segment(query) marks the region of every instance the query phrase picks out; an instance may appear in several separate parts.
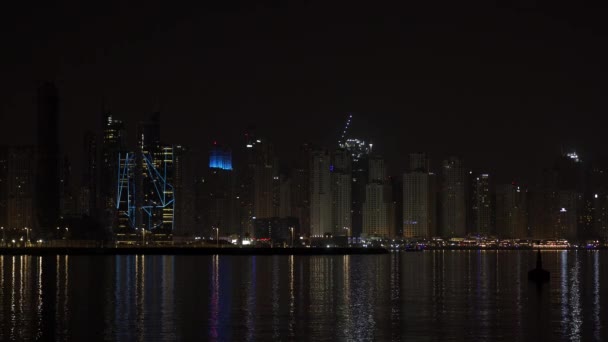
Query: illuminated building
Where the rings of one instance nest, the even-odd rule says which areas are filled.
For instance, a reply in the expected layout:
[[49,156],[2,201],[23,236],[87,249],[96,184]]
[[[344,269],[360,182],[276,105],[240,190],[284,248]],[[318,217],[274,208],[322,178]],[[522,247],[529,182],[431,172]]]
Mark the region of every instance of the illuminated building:
[[139,235],[145,235],[147,232],[151,233],[147,239],[160,240],[171,240],[174,226],[175,193],[173,185],[174,177],[174,161],[173,146],[160,143],[160,113],[155,113],[150,116],[149,120],[138,124],[137,131],[137,153],[119,153],[118,158],[119,163],[118,168],[117,195],[118,226],[115,230],[116,239],[134,240]]
[[493,203],[490,178],[489,174],[480,174],[473,178],[471,199],[473,227],[475,233],[489,235],[494,233],[493,220]]
[[38,120],[37,124],[38,136],[36,155],[37,160],[36,169],[36,189],[35,194],[37,221],[37,231],[43,236],[50,236],[54,230],[55,226],[59,219],[60,210],[59,173],[58,175],[59,167],[59,98],[57,89],[55,85],[51,83],[45,83],[38,90]]
[[351,192],[352,202],[352,231],[351,236],[358,236],[362,233],[363,223],[363,204],[366,199],[366,187],[368,179],[368,167],[369,169],[368,158],[372,150],[373,145],[367,143],[361,139],[352,138],[350,139],[344,139],[339,143],[339,147],[349,152],[351,156],[352,170],[352,188]]
[[8,147],[4,146],[0,146],[0,227],[8,227],[8,215],[7,211],[8,191]]
[[406,238],[412,238],[416,237],[425,238],[429,238],[433,236],[435,232],[435,205],[432,194],[432,184],[434,175],[421,171],[413,171],[404,174],[403,181],[403,236]]
[[209,161],[209,168],[216,168],[224,170],[232,170],[232,152],[228,149],[218,146],[217,142],[214,142],[213,146],[210,152]]
[[196,211],[196,176],[195,172],[196,158],[196,153],[191,149],[185,146],[179,145],[175,145],[173,150],[174,156],[174,179],[175,201],[175,212],[174,235],[183,236],[192,236],[196,231],[195,223]]
[[6,209],[7,217],[5,229],[22,229],[26,227],[33,228],[36,220],[34,214],[36,209],[34,205],[35,192],[34,179],[35,161],[36,161],[34,148],[29,146],[23,146],[19,147],[8,147],[6,162],[6,184],[5,188],[7,192],[6,201]]
[[278,217],[279,213],[280,181],[278,161],[274,152],[274,147],[267,141],[257,141],[254,146],[255,156],[255,161],[253,165],[253,169],[254,177],[253,181],[254,195],[254,216],[258,218],[265,218]]
[[75,190],[72,183],[72,169],[71,164],[69,160],[66,155],[63,162],[61,167],[60,178],[60,212],[62,220],[68,218],[73,218],[78,216],[77,202],[77,196],[75,196]]
[[97,146],[96,137],[93,132],[87,131],[84,136],[83,143],[84,160],[82,182],[79,195],[79,213],[82,215],[95,217],[97,216],[98,198],[98,176],[97,153]]
[[496,233],[501,238],[512,238],[521,239],[529,237],[528,236],[527,190],[514,183],[510,184],[498,185],[496,188]]
[[[221,235],[226,236],[234,234],[238,235],[242,235],[237,208],[238,208],[239,195],[236,190],[236,182],[235,173],[232,168],[220,167],[209,167],[204,174],[202,187],[201,199],[203,204],[201,209],[202,213],[202,233],[206,236],[213,236],[213,228],[218,228]],[[214,154],[215,144],[210,152],[210,159]]]
[[290,192],[292,209],[291,214],[294,217],[298,218],[301,229],[301,233],[305,235],[310,235],[310,198],[311,194],[310,183],[310,168],[312,148],[307,144],[305,144],[300,147],[298,163],[291,173],[291,184],[292,188]]
[[270,240],[267,242],[274,244],[283,244],[291,245],[292,229],[293,228],[294,241],[297,241],[300,231],[298,220],[292,217],[287,217],[283,218],[273,217],[275,218],[257,219],[255,220],[254,229],[254,236],[260,240]]
[[413,237],[428,238],[433,237],[436,233],[436,180],[435,175],[429,172],[429,161],[425,153],[412,153],[410,156],[410,171],[404,174],[403,179],[403,236],[406,238],[415,238]]
[[440,234],[445,237],[464,237],[466,234],[466,213],[465,190],[465,178],[462,160],[456,157],[451,157],[443,161],[442,170],[443,182],[441,192],[441,225]]
[[311,181],[310,188],[310,233],[312,237],[322,237],[324,234],[333,232],[332,223],[331,175],[330,171],[331,161],[330,155],[327,150],[322,149],[312,152],[310,171],[310,177]]
[[352,186],[351,163],[351,157],[347,150],[339,149],[332,154],[332,163],[330,167],[331,177],[332,215],[332,233],[334,236],[343,235],[350,236],[352,227]]
[[362,234],[368,236],[389,237],[390,233],[390,221],[389,214],[392,203],[392,192],[386,176],[386,169],[384,161],[380,156],[374,156],[369,158],[369,178],[365,193],[365,201],[363,205],[363,225]]
[[110,112],[102,109],[102,124],[103,134],[101,150],[100,171],[100,184],[99,188],[100,206],[101,211],[100,220],[105,234],[110,235],[118,224],[118,204],[117,200],[120,198],[117,191],[119,182],[119,174],[124,173],[122,168],[119,168],[121,157],[126,157],[126,136],[125,127],[122,121],[115,119]]

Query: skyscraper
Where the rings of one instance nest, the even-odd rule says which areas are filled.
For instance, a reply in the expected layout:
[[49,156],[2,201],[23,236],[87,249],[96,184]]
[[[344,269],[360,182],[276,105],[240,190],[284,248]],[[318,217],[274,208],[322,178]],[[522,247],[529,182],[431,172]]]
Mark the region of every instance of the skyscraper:
[[226,170],[233,170],[232,163],[232,153],[230,149],[222,147],[218,145],[217,141],[214,141],[213,146],[210,151],[209,162],[209,168],[216,168]]
[[257,218],[265,218],[278,217],[280,204],[278,202],[278,197],[280,197],[280,180],[278,163],[278,159],[275,154],[274,150],[274,146],[267,141],[260,139],[254,146],[255,152],[254,175],[253,183],[254,193],[254,216]]
[[104,109],[102,112],[102,127],[103,135],[101,148],[99,193],[100,201],[100,221],[106,236],[110,237],[114,228],[118,226],[118,209],[120,201],[119,190],[121,181],[118,176],[120,173],[124,173],[124,169],[120,169],[119,161],[126,156],[126,136],[125,127],[122,121],[116,120],[110,112]]
[[311,193],[310,186],[311,182],[310,171],[310,165],[312,158],[312,150],[309,144],[304,144],[300,149],[298,163],[291,173],[291,183],[292,187],[291,192],[292,215],[298,219],[301,228],[300,232],[305,235],[311,235],[310,224],[310,199]]
[[383,157],[378,156],[371,156],[369,159],[369,174],[368,183],[366,186],[366,192],[365,201],[363,207],[363,235],[370,236],[389,237],[390,231],[390,221],[389,214],[392,203],[392,199],[391,188],[386,175],[386,168]]
[[372,150],[372,144],[368,144],[364,140],[352,138],[344,140],[339,143],[339,147],[346,150],[351,154],[352,170],[352,189],[351,193],[352,201],[352,236],[358,236],[362,233],[363,221],[363,204],[366,199],[366,187],[368,179],[368,169],[369,167],[368,158]]
[[528,232],[527,199],[527,191],[514,182],[511,184],[498,185],[496,189],[496,227],[497,235],[502,238],[528,238]]
[[156,112],[150,115],[148,120],[140,122],[137,127],[137,152],[135,156],[136,166],[136,211],[134,228],[145,229],[153,233],[152,238],[163,240],[170,239],[173,235],[175,199],[174,194],[174,157],[172,144],[161,144],[160,113]]
[[484,173],[476,176],[473,181],[472,188],[472,194],[471,199],[474,233],[489,235],[494,233],[493,214],[493,198],[491,190],[491,180],[490,175]]
[[441,193],[441,235],[445,237],[462,237],[466,235],[466,214],[465,191],[465,178],[462,160],[456,157],[451,157],[443,161],[442,169],[443,183]]
[[409,238],[417,237],[424,238],[430,238],[436,234],[436,198],[434,194],[434,188],[435,176],[426,172],[420,171],[412,171],[404,174],[403,187],[403,229],[404,237]]
[[7,227],[8,221],[7,203],[8,199],[8,153],[9,151],[7,146],[0,146],[0,227]]
[[436,234],[436,191],[435,186],[436,178],[434,174],[428,172],[429,164],[426,154],[420,153],[412,153],[410,156],[410,163],[409,172],[405,173],[403,177],[403,237],[408,238],[418,237],[423,238],[430,238]]
[[324,234],[333,232],[332,223],[332,215],[331,178],[330,168],[331,164],[331,158],[329,152],[324,149],[313,151],[310,166],[310,214],[311,220],[310,224],[312,237],[322,237]]
[[97,217],[98,199],[98,159],[97,142],[95,134],[90,131],[84,133],[83,146],[83,152],[84,156],[82,180],[79,197],[79,212],[83,215],[88,216]]
[[174,167],[175,217],[174,236],[187,236],[195,234],[195,204],[196,200],[195,193],[196,171],[196,154],[191,148],[181,145],[174,145]]
[[37,209],[34,205],[34,189],[35,151],[33,147],[27,146],[22,146],[18,147],[8,147],[7,170],[7,184],[6,188],[7,192],[7,220],[5,229],[18,230],[26,228],[32,228],[35,222],[35,212]]
[[338,149],[332,155],[333,161],[330,167],[331,175],[332,211],[332,233],[335,235],[343,235],[350,236],[352,233],[352,186],[351,163],[351,157],[349,152],[343,149]]
[[41,236],[50,237],[59,219],[60,210],[59,177],[59,99],[57,88],[53,83],[45,83],[38,90],[38,121],[37,125],[38,133],[38,137],[36,153],[37,160],[36,171],[36,187],[35,196],[37,219],[37,231]]

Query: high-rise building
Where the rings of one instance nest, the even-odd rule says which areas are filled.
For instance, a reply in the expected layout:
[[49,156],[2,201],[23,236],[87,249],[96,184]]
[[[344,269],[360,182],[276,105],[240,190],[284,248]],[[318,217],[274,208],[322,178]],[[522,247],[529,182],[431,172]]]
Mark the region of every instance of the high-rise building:
[[312,237],[321,237],[328,233],[333,233],[332,220],[331,174],[330,170],[331,164],[331,157],[327,150],[322,149],[312,152],[310,167],[310,233]]
[[214,234],[212,229],[217,228],[222,236],[228,236],[234,234],[241,235],[241,227],[238,221],[236,196],[235,191],[236,181],[235,176],[233,171],[220,168],[209,168],[204,180],[205,196],[203,234],[210,236]]
[[380,156],[376,155],[374,156],[370,156],[369,161],[369,168],[368,183],[386,183],[387,179],[387,171],[384,159]]
[[369,159],[369,178],[366,187],[366,195],[363,207],[363,235],[370,236],[389,237],[390,233],[390,227],[391,219],[389,216],[392,203],[392,191],[386,173],[386,167],[383,158],[379,156],[371,156]]
[[76,193],[74,186],[72,182],[73,177],[71,164],[67,156],[65,156],[60,171],[60,217],[62,220],[68,218],[73,218],[77,217],[79,213],[77,207],[78,203]]
[[466,235],[466,219],[465,180],[464,169],[462,160],[456,157],[451,157],[443,161],[442,170],[443,181],[441,193],[441,227],[440,232],[443,237],[462,237]]
[[520,239],[529,237],[528,231],[527,198],[527,190],[514,183],[510,184],[498,185],[496,188],[496,231],[498,236],[502,238],[516,238]]
[[312,159],[312,150],[309,144],[305,144],[300,149],[300,156],[298,159],[298,163],[291,173],[291,186],[292,184],[291,194],[292,216],[297,218],[299,222],[301,234],[307,235],[311,235],[310,224],[310,198],[311,194],[310,187],[310,183],[311,179],[310,174],[310,163]]
[[118,175],[126,173],[124,169],[119,167],[125,163],[118,163],[127,156],[126,147],[126,134],[125,127],[122,121],[116,120],[110,112],[102,109],[102,127],[103,135],[101,148],[99,189],[100,205],[100,222],[106,236],[110,237],[115,227],[119,225],[118,209],[120,202],[120,194],[121,184],[127,179],[121,180]]
[[349,152],[343,149],[337,149],[332,156],[333,160],[330,167],[331,175],[332,212],[332,232],[333,236],[342,235],[350,236],[352,232],[352,186],[351,163],[351,157]]
[[278,217],[284,218],[289,217],[295,217],[292,211],[293,209],[292,200],[292,196],[291,192],[293,188],[292,179],[284,175],[280,175],[279,196],[279,213]]
[[406,238],[429,238],[437,235],[436,219],[437,215],[436,206],[436,176],[429,172],[430,164],[429,160],[426,154],[422,153],[412,153],[410,156],[409,172],[405,173],[403,177],[403,236]]
[[600,194],[594,194],[593,199],[594,212],[593,217],[593,227],[596,234],[598,238],[604,241],[608,241],[608,196],[605,192]]
[[215,168],[225,170],[229,170],[229,171],[233,169],[232,164],[232,153],[230,149],[224,148],[218,145],[217,141],[214,141],[213,146],[210,152],[209,161],[209,168]]
[[97,142],[95,134],[88,130],[84,135],[83,148],[84,157],[82,182],[79,197],[79,210],[80,214],[86,216],[97,217],[98,199],[98,159]]
[[114,232],[117,239],[131,240],[135,238],[149,240],[168,240],[172,239],[175,220],[174,160],[173,145],[161,144],[160,131],[160,113],[153,113],[148,120],[137,124],[137,143],[136,152],[118,152],[117,183],[117,215],[118,222],[115,226]]
[[368,169],[369,167],[368,158],[372,150],[373,145],[367,143],[363,140],[354,138],[344,140],[339,143],[339,147],[346,150],[351,154],[352,180],[352,189],[351,193],[352,201],[352,236],[360,236],[363,228],[363,205],[366,199],[366,187],[368,179]]
[[366,197],[363,209],[363,235],[368,236],[389,237],[390,231],[390,221],[389,217],[390,205],[392,204],[390,192],[390,188],[387,184],[375,183],[369,183],[366,187]]
[[280,179],[278,161],[274,152],[274,147],[268,141],[262,140],[258,143],[257,139],[254,148],[256,153],[256,157],[254,167],[254,216],[257,218],[265,218],[278,217],[280,204],[278,199],[280,196]]
[[471,199],[472,217],[474,233],[478,234],[489,235],[494,234],[494,218],[493,211],[494,207],[493,202],[493,197],[491,189],[491,179],[489,174],[483,173],[478,175],[473,179]]
[[432,237],[437,234],[436,227],[436,212],[435,175],[418,169],[417,171],[412,171],[404,174],[403,181],[403,236],[406,238],[415,238],[413,237],[428,238]]
[[196,212],[196,163],[196,153],[188,147],[181,145],[176,145],[174,148],[174,168],[175,214],[174,236],[191,236],[195,234],[196,230],[195,222]]
[[7,209],[8,201],[8,164],[9,150],[7,146],[0,146],[0,227],[8,227],[8,214]]
[[423,171],[430,172],[430,160],[427,154],[425,153],[411,153],[409,156],[409,170],[412,171],[417,171],[421,170]]
[[[35,213],[37,209],[34,205],[35,165],[35,151],[33,147],[27,146],[9,147],[7,159],[7,184],[6,188],[7,192],[7,220],[5,229],[16,230],[33,227],[35,222]],[[37,231],[35,235],[40,236]]]
[[60,154],[59,149],[59,98],[56,86],[52,83],[45,83],[38,90],[38,121],[37,125],[38,133],[38,137],[36,153],[37,160],[36,171],[36,188],[35,195],[37,219],[37,231],[40,236],[50,237],[52,234],[59,219],[60,212],[59,173],[58,175]]

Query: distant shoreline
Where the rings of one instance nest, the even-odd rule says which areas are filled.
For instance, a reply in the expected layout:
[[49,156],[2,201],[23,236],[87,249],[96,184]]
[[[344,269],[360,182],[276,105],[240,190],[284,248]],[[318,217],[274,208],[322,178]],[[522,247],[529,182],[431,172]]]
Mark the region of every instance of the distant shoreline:
[[367,255],[388,254],[389,250],[382,248],[242,248],[228,247],[224,248],[202,247],[115,247],[108,248],[65,247],[25,247],[21,248],[0,248],[0,255],[34,255],[38,256],[51,255],[217,255],[215,254],[224,255]]
[[[223,248],[203,247],[172,247],[114,247],[108,248],[86,247],[35,247],[13,248],[0,248],[0,255],[32,255],[36,256],[55,255],[176,255],[271,255],[376,255],[394,252],[415,253],[424,251],[393,250],[382,248],[342,248],[338,247],[328,248],[243,248],[227,247]],[[451,247],[447,248],[429,248],[424,250],[429,251],[441,250],[448,251],[529,251],[536,250],[530,247],[520,248],[486,248],[464,247]],[[579,250],[603,250],[607,248],[586,249],[582,248],[540,248],[544,251]]]

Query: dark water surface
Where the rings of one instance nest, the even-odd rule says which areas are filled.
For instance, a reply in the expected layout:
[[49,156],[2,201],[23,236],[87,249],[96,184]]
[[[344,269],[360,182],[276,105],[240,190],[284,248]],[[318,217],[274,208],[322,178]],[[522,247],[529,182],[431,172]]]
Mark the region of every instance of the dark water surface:
[[608,340],[608,251],[543,251],[545,268],[552,272],[552,281],[541,290],[527,282],[527,272],[535,263],[535,254],[529,251],[428,251],[421,253],[394,253],[386,255],[320,256],[60,256],[56,257],[0,256],[0,341],[22,340],[119,341],[171,341],[330,340],[334,341],[443,340],[548,340]]

